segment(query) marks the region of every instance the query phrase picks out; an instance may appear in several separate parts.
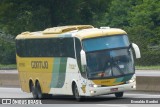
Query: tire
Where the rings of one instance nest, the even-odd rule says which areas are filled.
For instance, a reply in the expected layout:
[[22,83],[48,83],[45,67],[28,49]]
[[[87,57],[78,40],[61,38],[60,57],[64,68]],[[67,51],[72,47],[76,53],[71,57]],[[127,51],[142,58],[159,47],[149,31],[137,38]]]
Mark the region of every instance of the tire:
[[52,94],[43,94],[43,98],[47,99],[51,99],[53,96]]
[[43,96],[39,82],[36,83],[37,96],[38,99],[42,99],[43,97]]
[[37,99],[38,97],[36,89],[32,83],[31,87],[31,91],[34,99]]
[[82,98],[79,94],[78,88],[76,84],[75,84],[73,89],[74,93],[74,97],[77,101],[81,101],[82,99]]
[[122,98],[123,96],[123,92],[117,92],[119,93],[115,93],[116,98]]

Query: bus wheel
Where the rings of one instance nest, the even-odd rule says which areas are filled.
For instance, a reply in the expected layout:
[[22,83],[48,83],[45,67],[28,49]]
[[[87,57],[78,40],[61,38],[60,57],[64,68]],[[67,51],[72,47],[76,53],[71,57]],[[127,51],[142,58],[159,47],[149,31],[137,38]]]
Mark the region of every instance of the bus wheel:
[[40,100],[41,98],[42,100],[43,96],[39,82],[36,83],[37,96]]
[[38,97],[36,89],[33,84],[31,87],[31,91],[34,99],[37,99]]
[[81,97],[79,94],[77,85],[75,83],[74,88],[74,96],[77,101],[81,101],[82,98]]
[[115,93],[115,95],[118,99],[119,98],[123,97],[123,92],[117,92],[119,93]]

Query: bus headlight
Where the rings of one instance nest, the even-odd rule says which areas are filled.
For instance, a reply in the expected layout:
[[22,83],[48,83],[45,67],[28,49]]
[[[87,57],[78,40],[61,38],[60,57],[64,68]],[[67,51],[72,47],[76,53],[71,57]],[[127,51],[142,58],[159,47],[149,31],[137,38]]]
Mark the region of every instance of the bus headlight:
[[92,94],[96,93],[96,91],[90,90],[91,95]]
[[134,81],[136,80],[132,79],[127,82],[130,83],[136,82]]
[[132,83],[136,81],[136,75],[134,74],[132,78],[128,81],[125,83]]
[[101,87],[101,85],[89,84],[89,87],[95,87],[93,88]]

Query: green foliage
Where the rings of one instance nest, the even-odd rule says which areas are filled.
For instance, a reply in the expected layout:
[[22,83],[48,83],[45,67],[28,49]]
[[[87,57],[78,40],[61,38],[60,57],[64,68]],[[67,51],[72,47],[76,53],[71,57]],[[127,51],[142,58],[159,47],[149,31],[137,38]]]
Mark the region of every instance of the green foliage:
[[0,0],[0,31],[1,29],[0,38],[0,63],[15,63],[15,46],[14,39],[16,35],[22,32],[27,31],[33,31],[42,30],[49,27],[56,26],[66,25],[83,24],[91,24],[97,27],[104,26],[108,26],[120,28],[126,30],[129,35],[130,41],[136,43],[140,48],[142,54],[142,58],[136,63],[140,65],[148,65],[150,64],[155,65],[160,64],[158,55],[160,56],[159,50],[152,51],[147,47],[155,47],[160,46],[160,1],[158,0]]
[[148,52],[143,52],[142,54],[142,58],[138,60],[137,59],[136,65],[147,66],[156,65],[160,65],[160,51],[146,51]]
[[150,73],[150,70],[160,70],[160,65],[153,65],[155,66],[150,65],[148,66],[136,66],[135,68],[138,70],[149,70]]
[[12,35],[5,34],[4,32],[0,31],[0,63],[3,64],[14,64],[15,62],[15,44],[14,39]]
[[106,21],[105,19],[106,24],[112,27],[121,27],[130,25],[128,23],[128,18],[127,20],[128,13],[131,9],[132,8],[130,2],[129,4],[128,0],[122,0],[124,1],[118,0],[112,0],[111,4],[110,5],[109,10],[106,14]]
[[133,6],[132,5],[132,10],[133,11],[129,12],[129,26],[127,29],[127,30],[130,35],[131,40],[139,45],[141,50],[142,58],[139,60],[137,60],[137,64],[142,65],[160,65],[160,50],[153,51],[147,48],[150,46],[159,46],[160,44],[160,27],[159,29],[160,21],[160,1],[158,0],[143,0],[143,2],[137,5]]
[[[48,17],[46,14],[49,14],[49,10],[43,6],[39,5],[34,2],[32,4],[31,0],[27,0],[25,3],[23,0],[14,1],[16,0],[6,0],[0,4],[0,9],[2,12],[0,14],[0,29],[15,36],[20,33],[24,31],[30,31],[41,30],[45,28],[50,26],[50,20],[45,20],[49,18]],[[36,0],[32,0],[34,1]]]

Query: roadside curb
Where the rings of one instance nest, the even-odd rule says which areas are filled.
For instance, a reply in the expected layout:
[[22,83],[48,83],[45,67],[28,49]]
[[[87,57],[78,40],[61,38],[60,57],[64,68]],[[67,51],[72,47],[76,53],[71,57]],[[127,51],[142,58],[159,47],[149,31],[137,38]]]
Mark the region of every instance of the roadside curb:
[[17,70],[17,68],[0,68],[0,70]]

